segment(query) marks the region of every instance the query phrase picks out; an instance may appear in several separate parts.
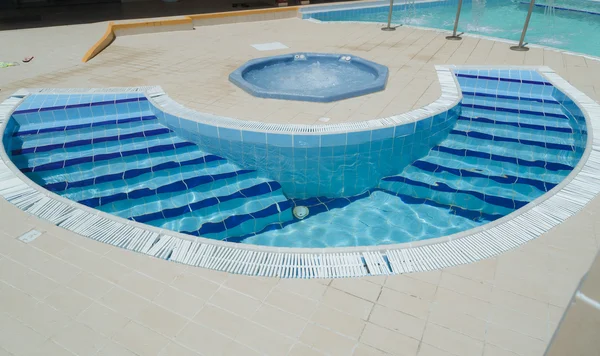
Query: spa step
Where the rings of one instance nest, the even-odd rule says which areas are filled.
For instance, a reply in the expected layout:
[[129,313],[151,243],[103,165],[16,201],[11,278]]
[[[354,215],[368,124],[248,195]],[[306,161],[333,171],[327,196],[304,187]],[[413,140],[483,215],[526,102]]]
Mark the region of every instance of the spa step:
[[36,154],[27,154],[15,156],[13,161],[22,171],[27,172],[62,168],[62,167],[90,162],[102,161],[120,157],[136,155],[146,153],[156,153],[171,150],[175,148],[196,145],[177,137],[175,134],[171,133],[149,138],[138,138],[127,140],[127,142],[109,142],[99,145],[79,147],[71,149],[67,149],[61,152],[47,152]]
[[[214,156],[202,151],[195,145],[186,145],[188,146],[162,151],[159,155],[144,153],[122,157],[120,156],[111,159],[74,165],[55,170],[41,171],[34,173],[38,179],[42,180],[47,185],[58,184],[57,187],[63,189],[69,189],[64,185],[68,182],[88,181],[97,177],[102,181],[105,176],[121,173],[126,175],[133,174],[136,170],[140,170],[155,167],[159,168],[164,164],[168,164],[171,162],[192,162],[206,156],[207,164],[208,165],[217,163],[207,162],[218,156]],[[62,183],[62,187],[58,186]]]
[[67,118],[32,124],[22,124],[12,135],[18,137],[37,135],[51,135],[62,132],[69,133],[76,130],[91,130],[95,128],[104,128],[108,126],[140,122],[157,122],[157,117],[150,111],[142,111],[138,112],[117,114],[75,119],[67,119]]
[[559,173],[561,171],[550,171],[540,167],[531,167],[510,162],[496,161],[477,157],[463,156],[457,156],[453,154],[437,150],[432,150],[420,160],[449,168],[469,170],[492,176],[517,176],[521,178],[538,180],[547,184],[554,185],[559,183],[565,176]]
[[118,201],[131,200],[147,198],[156,195],[166,194],[183,191],[196,188],[210,190],[215,182],[242,176],[256,176],[256,171],[239,169],[237,166],[231,164],[214,167],[222,169],[201,172],[193,169],[195,167],[185,167],[188,169],[175,170],[170,172],[166,171],[155,173],[146,177],[141,176],[131,180],[116,182],[113,189],[106,187],[112,183],[105,183],[101,195],[97,195],[89,190],[82,190],[77,194],[70,193],[65,195],[72,199],[91,207],[96,207],[112,203]]

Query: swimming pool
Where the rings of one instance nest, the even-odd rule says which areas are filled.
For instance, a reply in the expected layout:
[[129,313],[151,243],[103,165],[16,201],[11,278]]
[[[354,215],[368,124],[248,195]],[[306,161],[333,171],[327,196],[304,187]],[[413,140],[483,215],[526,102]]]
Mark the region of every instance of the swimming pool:
[[[589,40],[600,34],[600,5],[594,1],[583,1],[559,0],[554,2],[556,7],[553,15],[546,14],[545,3],[540,3],[534,9],[526,38],[526,42],[597,56],[600,56],[600,40]],[[529,5],[529,1],[483,0],[463,1],[458,31],[473,34],[483,35],[517,41],[519,40]],[[399,2],[394,6],[393,23],[403,24],[448,30],[453,30],[456,11],[456,1],[431,1],[407,5],[407,3]],[[387,22],[388,6],[383,4],[375,6],[365,6],[327,10],[323,8],[316,10],[309,9],[303,12],[303,18],[309,18],[325,21],[344,21]]]
[[[143,93],[63,94],[33,94],[25,97],[10,118],[3,136],[4,147],[18,169],[43,188],[84,205],[124,218],[164,229],[220,241],[267,246],[307,248],[373,246],[426,240],[468,230],[509,215],[558,185],[576,166],[586,146],[587,128],[581,109],[535,70],[456,69],[453,73],[464,95],[461,102],[445,101],[446,109],[414,122],[391,118],[330,132],[310,126],[296,126],[295,133],[281,132],[267,126],[245,127],[219,126],[207,116],[195,121],[163,111],[154,98]],[[308,207],[308,217],[298,218],[291,212],[296,206]]]

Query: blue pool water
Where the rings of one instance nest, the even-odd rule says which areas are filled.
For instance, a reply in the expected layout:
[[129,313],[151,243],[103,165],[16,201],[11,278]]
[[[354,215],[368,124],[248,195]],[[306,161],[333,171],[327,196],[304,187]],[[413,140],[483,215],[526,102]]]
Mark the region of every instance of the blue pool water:
[[[436,137],[425,151],[411,141],[424,139],[420,136],[398,136],[393,140],[377,141],[375,131],[369,131],[369,151],[349,144],[351,133],[344,134],[344,145],[324,146],[310,152],[301,146],[292,150],[292,161],[301,153],[314,155],[303,161],[304,168],[289,181],[280,181],[267,170],[250,164],[259,160],[259,146],[237,146],[220,131],[221,139],[218,144],[207,144],[193,135],[187,135],[193,128],[183,130],[171,126],[172,117],[163,114],[141,94],[65,95],[29,95],[12,115],[2,140],[14,164],[31,179],[47,189],[82,204],[131,220],[192,235],[233,242],[286,247],[332,247],[378,245],[434,238],[470,229],[510,214],[553,188],[570,173],[581,157],[587,138],[585,123],[579,108],[535,71],[461,71],[455,72],[464,96],[455,118],[439,124],[450,129],[432,133],[417,123],[415,135],[420,132]],[[333,151],[340,151],[349,167],[363,159],[371,163],[358,171],[319,167],[334,161]],[[333,179],[346,174],[351,175],[353,192],[334,189],[346,181]],[[297,206],[307,206],[310,214],[303,221],[293,216],[292,210]],[[387,149],[391,159],[385,166],[375,166]],[[297,191],[293,182],[297,181],[312,189]],[[410,153],[416,153],[407,164],[401,161]],[[271,154],[282,153],[267,146]],[[434,120],[422,120],[432,127]],[[279,170],[287,170],[290,166],[280,165]],[[321,145],[327,142],[321,135]]]
[[[554,47],[562,49],[596,56],[600,56],[600,3],[593,1],[555,0],[557,8],[552,16],[546,14],[544,1],[535,7],[526,37],[526,42]],[[520,37],[530,1],[488,0],[473,0],[464,2],[459,24],[459,32],[484,35],[518,41]],[[394,7],[393,22],[410,25],[449,30],[453,29],[456,11],[456,1],[435,1],[429,3],[417,4],[413,7],[400,4]],[[313,18],[324,21],[348,21],[387,22],[388,6],[383,5],[374,8],[350,9],[309,13],[304,14],[303,18]],[[573,9],[578,11],[571,11],[567,9]]]

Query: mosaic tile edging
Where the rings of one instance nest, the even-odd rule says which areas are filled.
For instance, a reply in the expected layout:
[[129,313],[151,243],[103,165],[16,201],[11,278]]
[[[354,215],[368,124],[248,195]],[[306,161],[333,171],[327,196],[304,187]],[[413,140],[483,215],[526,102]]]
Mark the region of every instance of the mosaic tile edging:
[[[411,243],[383,246],[348,248],[306,249],[281,248],[225,243],[213,240],[200,239],[128,221],[81,205],[46,191],[29,180],[10,163],[3,146],[0,150],[0,194],[10,202],[26,212],[87,237],[134,251],[177,262],[234,273],[263,276],[307,278],[324,278],[395,274],[430,270],[473,262],[499,254],[537,237],[576,213],[600,192],[600,128],[600,106],[547,67],[534,67],[578,106],[584,114],[588,127],[588,140],[585,152],[577,166],[570,175],[551,191],[535,200],[526,207],[489,224],[454,235]],[[21,90],[0,105],[2,132],[12,112],[30,91]],[[160,95],[159,87],[130,88],[134,92],[145,91],[148,97]],[[39,90],[34,92],[82,92],[77,89],[67,90]],[[123,92],[125,89],[109,89],[104,92]],[[476,66],[461,66],[460,69],[477,69]],[[447,66],[435,69],[446,70],[459,67]],[[524,69],[524,67],[509,67],[513,69]],[[102,90],[89,90],[89,92],[102,92]]]

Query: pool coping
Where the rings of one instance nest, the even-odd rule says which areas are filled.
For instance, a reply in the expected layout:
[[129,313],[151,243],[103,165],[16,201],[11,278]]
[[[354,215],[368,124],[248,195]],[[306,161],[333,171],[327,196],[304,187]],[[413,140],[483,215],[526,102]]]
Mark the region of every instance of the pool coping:
[[[382,91],[386,88],[389,72],[387,67],[378,63],[364,59],[358,56],[348,54],[330,53],[300,52],[294,52],[280,55],[256,58],[249,60],[232,72],[229,76],[229,81],[254,97],[312,102],[332,102],[360,96]],[[374,81],[357,89],[347,90],[333,94],[327,95],[305,94],[297,94],[290,91],[276,91],[263,88],[248,81],[244,78],[245,72],[254,67],[263,64],[269,64],[279,60],[303,60],[302,59],[313,58],[321,58],[338,59],[338,61],[355,62],[372,70],[377,76]]]
[[[494,69],[537,70],[576,104],[584,115],[588,129],[587,144],[583,156],[573,171],[555,188],[517,211],[493,222],[452,235],[402,244],[337,248],[282,248],[231,243],[195,237],[134,222],[87,207],[47,191],[33,182],[18,170],[8,158],[3,145],[0,149],[0,195],[22,210],[71,231],[96,240],[141,253],[190,265],[243,274],[278,277],[323,278],[394,274],[429,270],[469,263],[496,255],[536,238],[579,211],[600,192],[600,131],[600,106],[547,67],[531,66],[466,66],[435,66],[438,73],[451,73],[452,69]],[[103,93],[142,92],[163,110],[170,113],[184,107],[170,99],[159,87],[137,87],[133,88],[87,89],[39,89],[19,90],[0,105],[0,128],[3,132],[12,113],[26,95],[32,93]],[[249,124],[243,120],[225,119],[219,123],[236,124]],[[206,115],[185,108],[186,113],[205,119]],[[460,88],[452,74],[455,96],[459,96]],[[293,131],[310,125],[274,125],[279,126],[291,126]],[[409,114],[422,110],[418,109],[400,116],[419,120]],[[272,125],[259,123],[266,128]],[[355,129],[354,124],[345,124]],[[214,120],[216,116],[208,115]]]

